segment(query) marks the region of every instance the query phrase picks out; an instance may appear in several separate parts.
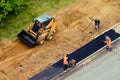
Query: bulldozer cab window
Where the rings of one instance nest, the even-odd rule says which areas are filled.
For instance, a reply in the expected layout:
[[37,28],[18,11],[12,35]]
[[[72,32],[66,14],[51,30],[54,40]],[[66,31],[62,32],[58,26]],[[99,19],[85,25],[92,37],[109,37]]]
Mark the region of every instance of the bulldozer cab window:
[[32,29],[32,31],[36,33],[37,34],[39,30],[42,26],[40,22],[35,21],[35,23]]

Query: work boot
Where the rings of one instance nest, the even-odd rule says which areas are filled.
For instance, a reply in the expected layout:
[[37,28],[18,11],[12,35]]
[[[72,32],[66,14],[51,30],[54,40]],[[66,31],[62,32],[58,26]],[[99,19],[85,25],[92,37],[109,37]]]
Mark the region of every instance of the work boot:
[[109,51],[113,51],[112,50],[111,46],[110,49],[107,45],[106,49]]

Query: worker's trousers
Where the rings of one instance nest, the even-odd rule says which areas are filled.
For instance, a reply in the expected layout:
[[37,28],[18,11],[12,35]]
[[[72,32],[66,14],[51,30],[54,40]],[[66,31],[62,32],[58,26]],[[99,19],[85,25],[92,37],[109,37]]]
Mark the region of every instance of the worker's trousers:
[[68,65],[64,64],[64,69],[65,71],[68,67]]

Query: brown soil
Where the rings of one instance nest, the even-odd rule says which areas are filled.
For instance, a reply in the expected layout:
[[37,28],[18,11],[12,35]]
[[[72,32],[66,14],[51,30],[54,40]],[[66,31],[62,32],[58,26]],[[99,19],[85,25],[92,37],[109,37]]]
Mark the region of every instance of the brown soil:
[[[77,49],[98,35],[102,32],[114,25],[120,21],[120,5],[114,1],[112,0],[78,0],[77,2],[71,5],[64,9],[58,10],[57,9],[56,14],[54,14],[56,17],[57,28],[57,32],[53,40],[49,42],[47,40],[44,45],[39,46],[32,48],[30,48],[17,39],[17,40],[11,42],[9,41],[3,41],[0,45],[0,80],[29,80],[27,79],[33,76],[42,70],[43,70],[58,60],[64,57],[65,54],[70,53]],[[85,30],[84,30],[89,23],[91,18],[99,18],[101,21],[101,29],[99,33],[97,30],[94,30],[93,24],[92,24]],[[92,34],[89,33],[92,32]]]

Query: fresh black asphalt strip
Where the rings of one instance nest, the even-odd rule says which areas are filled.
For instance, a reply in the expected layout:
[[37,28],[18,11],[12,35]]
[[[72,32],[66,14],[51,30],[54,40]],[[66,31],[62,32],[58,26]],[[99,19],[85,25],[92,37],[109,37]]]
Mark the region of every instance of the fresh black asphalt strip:
[[[110,37],[112,41],[118,38],[119,36],[120,38],[120,34],[116,32],[114,32],[116,31],[112,29],[108,31],[99,36],[91,41],[85,45],[81,47],[75,51],[70,54],[70,59],[75,59],[77,63],[89,56],[101,48],[105,46],[105,45],[102,41],[106,40],[105,39],[105,37],[106,35]],[[49,67],[41,72],[30,78],[29,80],[50,80],[51,79],[65,70],[63,70],[64,68],[64,67],[62,63],[63,59],[62,59],[60,60]]]

